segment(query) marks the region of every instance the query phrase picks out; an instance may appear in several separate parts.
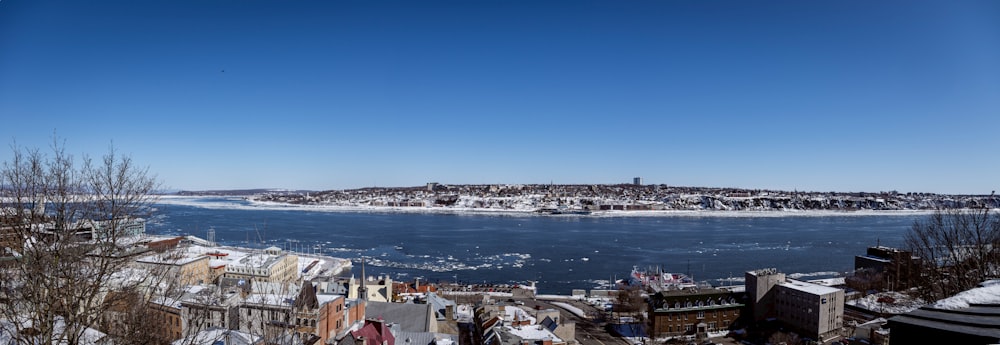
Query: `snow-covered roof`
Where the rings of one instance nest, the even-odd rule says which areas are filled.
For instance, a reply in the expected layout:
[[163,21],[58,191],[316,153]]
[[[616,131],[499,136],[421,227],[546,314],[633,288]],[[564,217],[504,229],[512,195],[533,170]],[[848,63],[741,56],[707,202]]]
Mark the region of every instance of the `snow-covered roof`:
[[808,293],[814,295],[825,295],[842,291],[839,289],[810,283],[801,281],[793,280],[790,279],[786,281],[778,284],[779,285],[788,288]]
[[505,315],[504,320],[509,322],[518,321],[528,321],[531,325],[536,324],[537,320],[521,308],[513,307],[509,306],[504,308]]
[[507,328],[507,331],[523,339],[530,340],[540,340],[551,339],[554,343],[563,341],[542,325],[529,325],[531,326],[511,327]]
[[145,263],[175,265],[182,266],[199,260],[208,259],[204,255],[185,251],[171,251],[147,256],[137,259],[138,262]]
[[831,286],[829,287],[840,285],[846,285],[846,277],[837,277],[835,278],[831,278],[811,280],[807,281],[810,283],[826,286]]
[[[18,332],[19,328],[22,329],[30,328],[34,323],[27,320],[20,321],[20,327],[12,322],[4,321],[0,321],[0,344],[13,344],[17,343],[11,335]],[[84,329],[79,341],[79,345],[95,345],[101,343],[106,334],[90,327]],[[58,339],[63,337],[64,332],[66,332],[66,325],[63,317],[56,317],[54,321],[52,332],[54,338]],[[64,338],[63,340],[52,341],[52,345],[58,345],[69,344]],[[29,340],[32,343],[39,343],[39,339]]]
[[948,309],[950,310],[968,308],[972,304],[1000,304],[1000,279],[983,282],[980,287],[964,291],[954,296],[940,300],[933,304],[933,307],[941,309]]
[[247,303],[254,304],[258,304],[278,306],[292,306],[294,300],[294,296],[290,296],[285,294],[261,294],[255,293],[247,296],[245,300]]
[[222,328],[211,328],[199,332],[194,335],[181,339],[175,340],[171,345],[215,345],[219,344],[224,345],[251,345],[260,343],[263,338],[251,334],[234,330],[230,330]]
[[317,294],[316,297],[317,297],[317,301],[321,306],[325,304],[336,300],[345,297],[341,295],[331,294]]

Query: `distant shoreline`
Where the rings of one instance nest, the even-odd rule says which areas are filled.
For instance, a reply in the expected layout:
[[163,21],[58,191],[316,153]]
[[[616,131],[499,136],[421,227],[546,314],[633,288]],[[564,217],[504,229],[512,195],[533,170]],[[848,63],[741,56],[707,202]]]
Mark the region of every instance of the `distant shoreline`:
[[[310,212],[378,213],[475,215],[500,216],[527,216],[569,218],[664,217],[727,217],[744,218],[765,217],[842,217],[865,216],[916,216],[933,214],[936,210],[853,210],[849,211],[831,210],[765,210],[757,211],[735,210],[665,210],[631,211],[616,210],[606,211],[594,211],[588,215],[576,215],[566,214],[555,215],[543,214],[529,210],[447,207],[403,207],[356,205],[351,206],[339,205],[305,205],[276,202],[251,200],[239,195],[227,196],[220,195],[192,196],[161,195],[158,204],[182,205],[206,208],[242,209],[295,210]],[[245,201],[250,205],[221,204],[201,203],[193,200],[216,198]]]

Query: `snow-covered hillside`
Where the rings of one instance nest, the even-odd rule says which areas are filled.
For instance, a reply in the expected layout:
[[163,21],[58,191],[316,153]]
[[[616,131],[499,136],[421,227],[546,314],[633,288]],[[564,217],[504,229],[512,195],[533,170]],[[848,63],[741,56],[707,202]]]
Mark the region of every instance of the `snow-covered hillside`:
[[950,195],[886,192],[868,193],[803,192],[687,187],[670,187],[663,185],[465,185],[451,186],[430,184],[426,187],[385,188],[371,188],[317,192],[266,192],[247,197],[251,201],[323,206],[410,208],[438,208],[462,210],[505,211],[517,211],[528,212],[540,210],[645,211],[673,210],[696,211],[714,210],[723,211],[788,211],[811,210],[846,211],[871,210],[927,210],[982,207],[1000,208],[1000,198],[993,195]]

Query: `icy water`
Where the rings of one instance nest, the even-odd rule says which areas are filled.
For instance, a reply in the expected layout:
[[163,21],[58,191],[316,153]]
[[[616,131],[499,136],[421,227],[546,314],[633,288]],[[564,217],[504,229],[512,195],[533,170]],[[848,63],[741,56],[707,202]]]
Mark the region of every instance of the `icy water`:
[[223,244],[256,247],[273,245],[302,252],[322,252],[331,256],[350,258],[358,265],[361,257],[368,257],[367,274],[390,274],[394,279],[411,280],[416,277],[431,281],[458,281],[470,283],[520,283],[537,279],[541,293],[568,293],[572,289],[592,289],[609,280],[626,276],[634,266],[659,267],[666,271],[686,273],[715,285],[742,284],[743,271],[774,266],[787,274],[804,279],[826,277],[852,270],[854,257],[878,241],[883,245],[898,246],[913,222],[927,216],[910,214],[904,215],[743,217],[691,216],[623,217],[335,212],[293,207],[255,207],[239,199],[213,198],[167,199],[150,220],[146,231],[152,234],[188,234],[205,237],[209,228],[214,228],[217,241]]

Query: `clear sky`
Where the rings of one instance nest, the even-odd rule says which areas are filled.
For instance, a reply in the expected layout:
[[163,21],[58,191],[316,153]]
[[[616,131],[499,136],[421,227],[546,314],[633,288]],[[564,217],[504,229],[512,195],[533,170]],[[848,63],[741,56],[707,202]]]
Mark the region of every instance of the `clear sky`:
[[[100,156],[112,144],[154,172],[172,189],[284,188],[324,190],[376,186],[414,186],[433,181],[450,184],[483,183],[622,183],[638,175],[653,184],[822,191],[883,191],[988,194],[1000,185],[1000,1],[489,1],[84,1],[2,0],[0,10],[0,142],[47,148],[55,132],[73,153]],[[0,150],[0,161],[11,157],[7,148]]]

